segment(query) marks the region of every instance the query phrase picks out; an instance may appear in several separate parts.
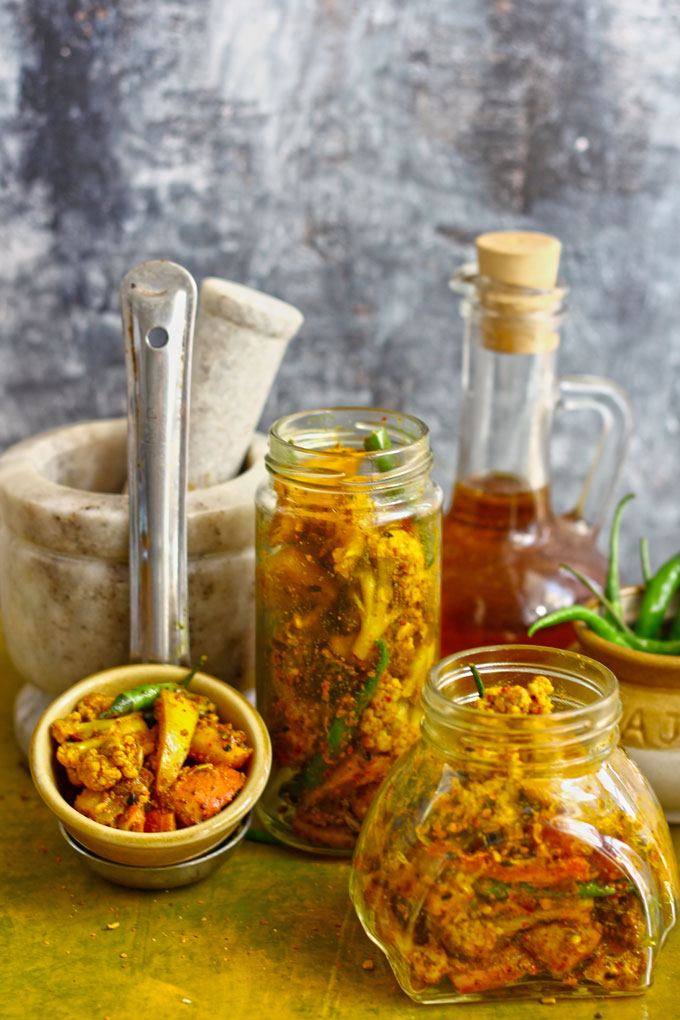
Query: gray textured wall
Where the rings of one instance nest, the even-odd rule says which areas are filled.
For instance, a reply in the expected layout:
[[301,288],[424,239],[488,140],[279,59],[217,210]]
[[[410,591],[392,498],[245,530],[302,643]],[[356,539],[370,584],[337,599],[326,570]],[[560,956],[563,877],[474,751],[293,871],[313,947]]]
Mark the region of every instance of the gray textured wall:
[[262,422],[303,406],[356,402],[396,406],[423,416],[433,428],[440,479],[449,486],[453,472],[460,356],[460,319],[446,279],[471,254],[473,237],[483,230],[519,227],[552,231],[564,241],[563,272],[574,292],[559,364],[562,371],[606,374],[629,390],[638,427],[619,490],[634,489],[640,496],[626,517],[626,556],[632,576],[638,572],[633,547],[640,531],[649,534],[655,561],[675,550],[678,543],[680,344],[678,323],[680,208],[680,6],[676,0],[172,0],[123,0],[98,6],[78,0],[0,0],[0,447],[62,422],[123,413],[125,383],[116,291],[123,272],[146,257],[167,257],[185,264],[196,276],[221,275],[268,291],[301,307],[307,322],[285,359]]

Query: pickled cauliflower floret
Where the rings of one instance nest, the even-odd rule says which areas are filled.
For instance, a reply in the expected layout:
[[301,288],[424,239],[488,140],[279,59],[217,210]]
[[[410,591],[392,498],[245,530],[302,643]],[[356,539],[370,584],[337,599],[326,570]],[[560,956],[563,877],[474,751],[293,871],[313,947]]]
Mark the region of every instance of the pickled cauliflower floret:
[[112,696],[101,694],[88,694],[78,702],[75,709],[65,717],[55,720],[51,726],[51,734],[58,743],[62,743],[68,740],[82,740],[95,735],[98,729],[105,725],[99,718],[102,713],[108,710],[114,700]]
[[412,744],[418,735],[419,714],[417,715],[409,702],[403,698],[402,683],[395,677],[386,672],[369,705],[364,711],[359,724],[360,741],[363,748],[380,753],[391,753],[398,756]]
[[114,700],[113,696],[100,693],[90,693],[83,697],[76,707],[76,711],[80,716],[83,721],[92,721],[97,719],[110,708]]
[[546,676],[538,675],[529,682],[526,687],[509,683],[486,688],[484,697],[478,699],[474,704],[478,710],[491,712],[498,714],[523,715],[535,714],[540,715],[550,714],[553,709],[551,695],[554,690],[552,683]]
[[[154,738],[139,712],[131,715],[109,720],[100,720],[96,735],[82,740],[75,740],[72,734],[57,748],[57,760],[65,767],[69,781],[73,786],[83,786],[95,791],[110,789],[121,779],[131,779],[138,776],[146,755],[154,749]],[[91,731],[91,724],[86,723],[81,727],[88,735]],[[52,726],[52,735],[59,739]]]
[[55,720],[51,725],[50,731],[53,738],[60,744],[72,739],[86,739],[82,734],[82,729],[83,719],[79,712],[75,711],[60,719]]
[[424,553],[422,545],[418,538],[410,532],[402,528],[388,531],[378,539],[376,546],[378,555],[385,556],[392,556],[399,571],[408,576],[417,575],[424,568]]
[[402,616],[405,609],[417,606],[422,602],[425,592],[431,590],[431,580],[424,572],[424,553],[420,541],[404,529],[396,527],[382,534],[371,534],[367,541],[368,559],[357,568],[353,576],[359,587],[355,599],[360,611],[361,625],[352,648],[352,653],[361,659],[366,658],[375,642],[381,639],[390,626]]
[[357,564],[364,552],[366,541],[365,535],[360,531],[350,532],[348,543],[334,549],[332,555],[334,569],[337,574],[344,578],[348,578]]
[[390,672],[399,678],[402,684],[402,696],[409,700],[419,699],[423,680],[434,663],[437,651],[437,647],[433,641],[418,643],[418,639],[427,631],[428,625],[425,613],[417,607],[408,607],[399,614],[398,626],[392,646],[392,653],[390,659]]

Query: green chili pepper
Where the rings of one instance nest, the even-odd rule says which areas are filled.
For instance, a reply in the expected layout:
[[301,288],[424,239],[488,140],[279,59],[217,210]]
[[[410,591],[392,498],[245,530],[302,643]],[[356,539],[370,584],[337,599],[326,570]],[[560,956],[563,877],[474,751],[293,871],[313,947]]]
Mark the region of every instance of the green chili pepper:
[[475,884],[477,893],[485,899],[492,899],[498,901],[506,901],[513,886],[500,880],[490,879],[484,879]]
[[640,552],[642,573],[644,583],[648,584],[652,576],[650,565],[648,544],[648,540],[644,537],[640,539]]
[[299,794],[301,787],[312,789],[316,788],[322,782],[323,776],[328,764],[321,754],[316,753],[308,762],[300,776],[292,780],[285,786],[286,792],[293,794],[294,798]]
[[199,661],[199,665],[193,668],[180,683],[160,682],[141,686],[118,694],[109,709],[100,714],[100,718],[109,718],[134,712],[145,712],[152,708],[162,689],[175,690],[179,687],[186,688],[205,661],[204,655]]
[[653,638],[658,634],[662,624],[671,599],[680,585],[680,552],[665,563],[652,578],[646,586],[635,629],[635,633],[640,637]]
[[623,509],[628,502],[635,497],[633,493],[628,493],[620,501],[615,511],[611,528],[610,539],[610,549],[608,569],[605,583],[604,594],[611,604],[611,608],[607,610],[609,622],[622,620],[622,610],[619,575],[619,541],[620,523]]
[[578,893],[579,897],[588,898],[603,897],[607,897],[615,895],[622,891],[611,885],[603,885],[595,881],[578,882]]
[[116,716],[149,709],[158,697],[162,689],[176,689],[177,683],[159,683],[144,685],[118,694],[109,709],[101,714],[99,718],[110,718]]
[[[627,882],[617,885],[606,885],[593,880],[586,882],[577,882],[577,896],[584,898],[608,897],[633,891],[634,887]],[[478,894],[484,897],[499,900],[506,900],[514,885],[495,879],[483,879],[475,884]],[[571,895],[569,891],[556,889],[547,890],[538,888],[530,883],[524,882],[519,882],[516,888],[523,893],[549,895],[551,899]]]
[[648,652],[652,654],[669,655],[680,655],[680,639],[662,639],[648,638],[634,634],[623,636],[628,638],[628,646],[640,651]]
[[[377,685],[389,662],[389,652],[384,641],[379,640],[375,642],[379,652],[378,662],[372,674],[368,676],[357,693],[352,717],[358,720],[369,704],[375,692]],[[299,794],[302,787],[314,788],[322,782],[323,775],[329,764],[324,755],[317,753],[309,761],[300,775],[287,782],[282,789],[295,799]],[[349,735],[353,732],[355,726],[347,722],[346,718],[336,717],[331,725],[327,738],[328,748],[332,755],[336,756]]]
[[[375,642],[379,652],[378,662],[373,673],[367,677],[356,695],[354,709],[352,716],[358,720],[371,701],[380,679],[388,665],[389,659],[389,652],[384,641],[379,640]],[[328,733],[328,745],[333,752],[339,750],[343,742],[355,727],[348,723],[346,717],[335,717]]]
[[559,566],[571,573],[578,581],[592,592],[604,608],[606,612],[604,619],[611,623],[624,633],[632,633],[631,629],[625,621],[623,617],[621,608],[614,605],[604,592],[600,591],[592,581],[576,569],[562,562]]
[[202,670],[207,660],[207,655],[200,655],[197,666],[194,667],[180,683],[179,685],[185,689],[187,689],[191,681],[199,670]]
[[606,612],[602,615],[588,607],[576,605],[555,611],[535,622],[527,631],[530,637],[545,627],[575,620],[582,620],[600,637],[620,646],[653,654],[680,655],[680,610],[671,626],[668,639],[658,639],[658,635],[666,615],[671,599],[680,586],[680,552],[670,559],[651,578],[647,541],[643,538],[640,543],[642,570],[646,586],[634,631],[626,622],[623,615],[618,565],[619,532],[623,508],[634,495],[630,493],[621,499],[615,511],[610,538],[610,557],[604,591],[600,591],[595,584],[573,568],[564,564],[559,565],[569,571],[596,596]]
[[547,627],[561,623],[579,620],[587,623],[590,629],[604,639],[623,647],[632,648],[653,654],[670,655],[680,655],[680,640],[658,640],[641,637],[633,633],[624,633],[616,629],[614,625],[609,623],[594,610],[580,605],[573,605],[555,611],[540,619],[530,626],[527,636],[532,637],[536,632]]
[[[384,426],[380,426],[364,439],[364,449],[369,452],[392,449],[392,444],[388,432]],[[380,471],[384,472],[392,470],[397,466],[396,458],[390,455],[375,458]]]
[[431,517],[421,518],[415,517],[413,521],[420,539],[421,545],[423,551],[424,567],[428,570],[432,565],[438,552],[439,538],[439,531],[434,525]]
[[471,663],[469,665],[473,675],[479,698],[484,698],[485,694],[485,689],[484,684],[478,669],[475,664]]
[[556,610],[534,622],[528,630],[528,636],[533,637],[535,633],[547,627],[566,622],[580,620],[586,623],[599,636],[616,644],[629,647],[629,643],[625,635],[613,625],[600,616],[596,610],[580,605],[573,605]]

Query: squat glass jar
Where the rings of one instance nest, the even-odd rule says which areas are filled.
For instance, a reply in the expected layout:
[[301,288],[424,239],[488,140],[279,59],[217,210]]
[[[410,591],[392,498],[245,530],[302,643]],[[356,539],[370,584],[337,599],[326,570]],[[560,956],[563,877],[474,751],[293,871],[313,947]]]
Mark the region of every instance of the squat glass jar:
[[256,701],[272,737],[274,764],[269,785],[257,808],[268,831],[290,845],[318,852],[349,854],[371,800],[396,758],[419,737],[420,695],[427,673],[439,655],[440,543],[441,492],[429,477],[432,460],[426,424],[414,417],[378,409],[340,408],[297,413],[277,421],[271,429],[266,464],[271,478],[258,491],[256,502]]
[[[637,767],[617,745],[620,708],[616,678],[606,667],[582,655],[557,649],[516,645],[480,648],[447,658],[432,669],[424,690],[422,738],[396,765],[372,804],[356,847],[351,882],[351,896],[364,929],[387,956],[401,988],[416,1001],[427,1003],[522,998],[610,996],[637,994],[649,986],[659,950],[677,917],[678,877],[669,831],[658,802]],[[500,714],[481,710],[470,664],[475,663],[487,692],[491,684],[526,699],[537,676],[547,677],[554,689],[551,714]]]

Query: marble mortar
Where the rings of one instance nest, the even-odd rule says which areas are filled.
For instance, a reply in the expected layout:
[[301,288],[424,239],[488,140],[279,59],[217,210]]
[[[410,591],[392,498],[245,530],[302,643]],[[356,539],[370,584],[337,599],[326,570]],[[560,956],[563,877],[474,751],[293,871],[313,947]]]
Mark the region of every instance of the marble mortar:
[[[12,447],[0,457],[0,612],[9,655],[26,681],[52,697],[91,673],[129,662],[128,497],[121,493],[126,477],[126,419],[113,419],[72,425],[39,434]],[[253,686],[254,642],[254,493],[264,474],[265,437],[255,433],[240,473],[228,481],[187,493],[187,517],[190,633],[192,662],[205,654],[207,671],[245,691]]]

